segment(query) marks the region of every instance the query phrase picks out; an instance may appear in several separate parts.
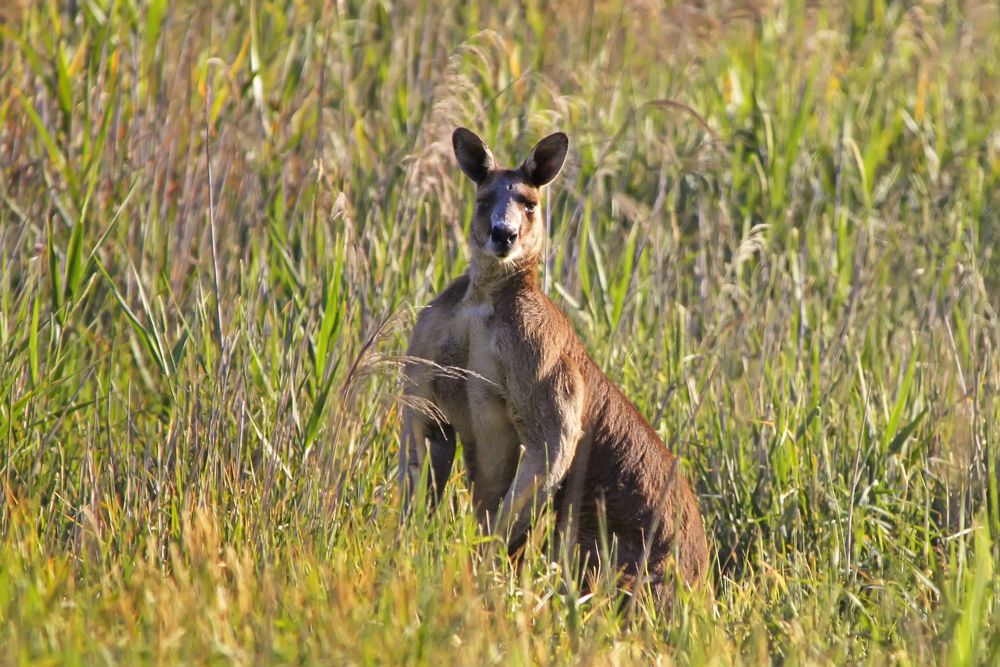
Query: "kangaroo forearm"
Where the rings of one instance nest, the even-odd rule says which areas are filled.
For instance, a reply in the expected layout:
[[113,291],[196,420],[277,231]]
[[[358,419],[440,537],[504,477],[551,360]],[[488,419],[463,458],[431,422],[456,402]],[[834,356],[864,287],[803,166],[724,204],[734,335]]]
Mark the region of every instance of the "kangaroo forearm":
[[532,429],[525,429],[523,435],[525,442],[523,454],[513,481],[503,500],[497,523],[497,529],[509,534],[510,541],[518,540],[526,530],[533,510],[536,506],[547,502],[564,481],[572,464],[580,436],[579,421],[572,412],[559,424],[559,428],[548,433],[532,433]]

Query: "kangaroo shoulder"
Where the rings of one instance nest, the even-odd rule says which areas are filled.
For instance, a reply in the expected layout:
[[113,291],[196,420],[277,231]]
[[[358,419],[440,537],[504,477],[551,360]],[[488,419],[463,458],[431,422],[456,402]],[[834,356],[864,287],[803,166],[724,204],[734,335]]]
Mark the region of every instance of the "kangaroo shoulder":
[[468,289],[470,281],[468,274],[463,274],[454,280],[446,287],[444,291],[433,300],[430,305],[433,306],[453,308],[461,302]]
[[437,347],[441,340],[449,337],[455,327],[455,314],[468,288],[469,282],[468,275],[462,275],[454,281],[442,292],[420,311],[410,337],[409,353],[418,355],[427,356],[430,351]]

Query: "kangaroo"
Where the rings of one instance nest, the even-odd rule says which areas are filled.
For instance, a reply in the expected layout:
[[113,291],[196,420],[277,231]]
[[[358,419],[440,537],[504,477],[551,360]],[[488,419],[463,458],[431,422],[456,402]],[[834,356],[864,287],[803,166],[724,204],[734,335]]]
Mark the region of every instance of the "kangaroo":
[[625,587],[648,582],[660,604],[670,606],[672,563],[685,582],[693,586],[707,574],[709,549],[697,501],[675,458],[647,421],[589,357],[567,317],[537,286],[537,267],[542,255],[544,228],[540,212],[541,188],[551,182],[562,168],[570,142],[560,131],[541,140],[518,169],[500,169],[485,142],[465,127],[453,132],[453,147],[460,168],[478,186],[469,242],[471,259],[468,269],[420,312],[410,338],[406,371],[408,382],[400,455],[400,472],[405,508],[429,476],[428,501],[438,502],[456,453],[456,434],[462,437],[464,457],[478,519],[484,530],[506,537],[509,551],[517,551],[531,525],[533,509],[551,502],[556,511],[561,538],[575,541],[588,570],[601,566],[599,544],[602,529],[616,545],[617,567]]

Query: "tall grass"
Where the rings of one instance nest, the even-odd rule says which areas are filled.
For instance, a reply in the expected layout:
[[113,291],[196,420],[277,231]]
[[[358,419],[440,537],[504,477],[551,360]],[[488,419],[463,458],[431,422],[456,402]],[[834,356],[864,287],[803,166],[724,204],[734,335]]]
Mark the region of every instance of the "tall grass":
[[[180,662],[518,663],[823,662],[990,664],[999,660],[1000,415],[997,310],[1000,294],[1000,12],[992,2],[707,3],[525,2],[503,8],[462,2],[250,0],[238,4],[123,0],[5,4],[0,18],[0,661],[10,664]],[[543,283],[574,321],[588,350],[681,456],[698,492],[713,543],[713,604],[686,598],[669,621],[643,603],[624,621],[609,594],[579,600],[535,539],[518,571],[478,531],[459,469],[440,512],[400,524],[395,478],[401,353],[416,310],[464,269],[471,192],[454,167],[448,136],[457,124],[475,128],[510,163],[555,127],[571,135],[570,163],[548,194],[544,214],[551,230]]]

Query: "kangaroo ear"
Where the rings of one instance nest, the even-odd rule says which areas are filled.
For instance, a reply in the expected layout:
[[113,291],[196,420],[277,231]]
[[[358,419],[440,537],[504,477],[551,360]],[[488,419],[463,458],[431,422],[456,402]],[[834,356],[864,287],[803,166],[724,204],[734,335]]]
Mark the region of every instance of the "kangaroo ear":
[[485,143],[479,136],[467,129],[461,127],[454,130],[452,138],[454,151],[460,166],[465,174],[477,184],[482,183],[496,168],[494,157]]
[[552,181],[559,173],[564,163],[567,154],[569,141],[567,135],[561,132],[557,132],[542,139],[533,149],[522,165],[521,169],[530,183],[536,187],[541,187]]

